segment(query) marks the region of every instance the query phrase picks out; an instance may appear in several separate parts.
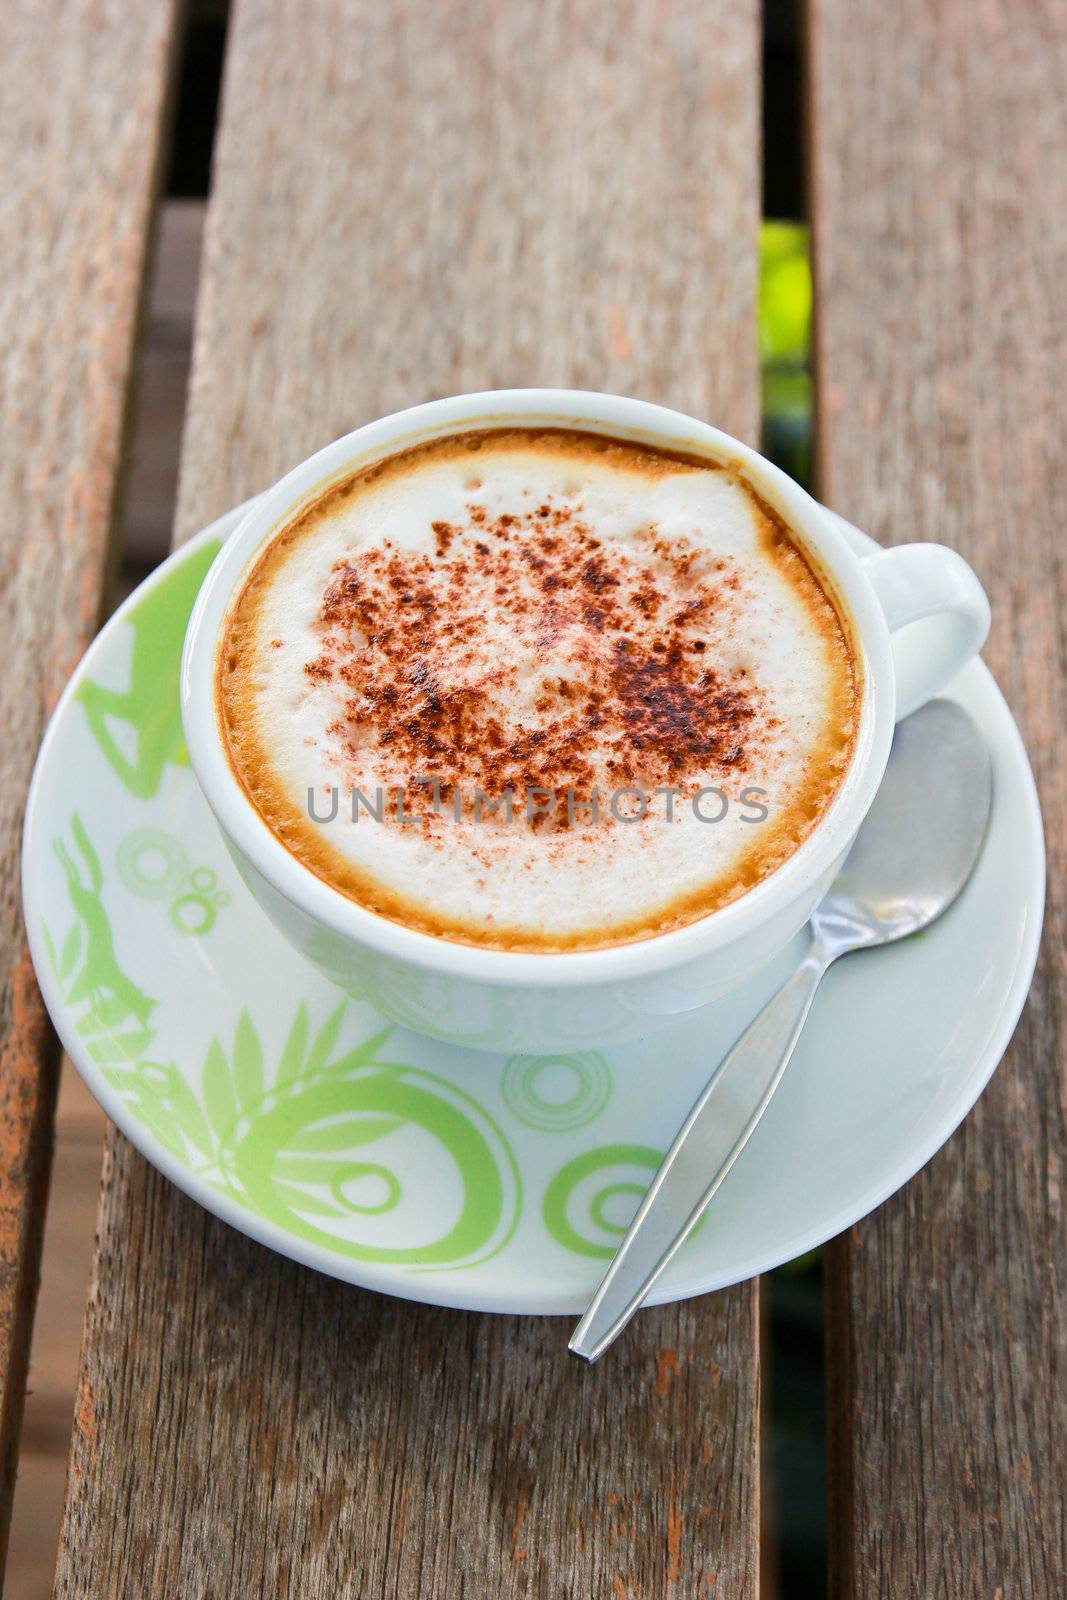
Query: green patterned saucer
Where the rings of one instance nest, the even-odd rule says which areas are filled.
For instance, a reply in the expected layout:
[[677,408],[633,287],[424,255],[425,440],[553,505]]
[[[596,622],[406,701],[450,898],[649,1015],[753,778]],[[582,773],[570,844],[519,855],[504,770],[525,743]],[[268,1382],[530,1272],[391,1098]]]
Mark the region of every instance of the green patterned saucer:
[[[42,748],[28,805],[23,864],[24,900],[34,963],[57,1031],[89,1087],[124,1133],[176,1184],[235,1227],[301,1262],[359,1284],[419,1300],[500,1311],[573,1312],[583,1308],[679,1122],[715,1061],[796,961],[796,947],[714,1007],[680,1018],[664,1034],[620,1050],[510,1059],[443,1045],[386,1023],[368,1003],[349,1000],[300,960],[262,916],[238,878],[186,760],[178,709],[179,654],[187,618],[204,573],[241,511],[230,513],[167,561],[116,614],[86,655],[59,705]],[[907,1179],[952,1132],[988,1079],[1011,1034],[1032,975],[1042,911],[1043,847],[1033,782],[1013,721],[986,668],[976,663],[958,678],[957,695],[987,731],[994,754],[997,809],[977,875],[952,913],[916,940],[844,963],[830,974],[782,1089],[702,1226],[663,1278],[656,1298],[670,1299],[722,1287],[804,1252],[857,1220]]]

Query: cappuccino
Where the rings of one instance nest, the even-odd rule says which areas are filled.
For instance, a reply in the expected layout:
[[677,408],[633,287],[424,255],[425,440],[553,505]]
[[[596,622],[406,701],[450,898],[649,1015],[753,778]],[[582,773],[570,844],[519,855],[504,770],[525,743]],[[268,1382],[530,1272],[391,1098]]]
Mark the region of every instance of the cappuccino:
[[734,465],[589,433],[543,427],[476,430],[415,446],[329,483],[271,535],[230,608],[217,661],[217,712],[232,769],[269,829],[310,871],[369,910],[436,936],[507,950],[541,951],[604,947],[676,929],[737,899],[784,863],[826,812],[853,753],[860,695],[848,624],[797,538]]

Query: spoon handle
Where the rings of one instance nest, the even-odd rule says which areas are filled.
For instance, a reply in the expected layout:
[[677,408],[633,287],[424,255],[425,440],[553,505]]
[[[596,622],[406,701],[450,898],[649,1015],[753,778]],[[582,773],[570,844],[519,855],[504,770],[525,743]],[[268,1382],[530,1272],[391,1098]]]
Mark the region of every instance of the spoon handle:
[[816,939],[803,962],[754,1019],[713,1073],[666,1155],[596,1293],[570,1340],[569,1350],[593,1362],[611,1345],[644,1301],[659,1276],[699,1222],[705,1210],[759,1122],[780,1081],[801,1032],[819,982],[837,952]]

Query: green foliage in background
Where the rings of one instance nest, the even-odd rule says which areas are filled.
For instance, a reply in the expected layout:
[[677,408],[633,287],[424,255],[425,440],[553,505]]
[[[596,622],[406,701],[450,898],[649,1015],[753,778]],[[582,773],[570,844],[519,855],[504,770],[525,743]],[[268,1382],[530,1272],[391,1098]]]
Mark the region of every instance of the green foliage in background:
[[804,224],[766,220],[761,226],[759,300],[760,351],[764,365],[804,365],[809,358],[812,297],[808,229]]
[[794,222],[766,221],[761,226],[759,296],[759,336],[762,376],[763,452],[807,487],[810,481],[812,391],[810,364],[812,294],[808,227]]

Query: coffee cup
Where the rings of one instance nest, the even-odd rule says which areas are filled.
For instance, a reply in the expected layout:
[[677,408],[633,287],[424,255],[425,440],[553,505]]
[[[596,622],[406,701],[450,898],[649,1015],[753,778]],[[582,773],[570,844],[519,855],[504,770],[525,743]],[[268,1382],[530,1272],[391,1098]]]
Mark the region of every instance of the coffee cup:
[[[244,881],[272,922],[303,955],[339,986],[403,1025],[456,1044],[488,1050],[540,1053],[614,1044],[652,1032],[681,1013],[707,1004],[770,960],[801,927],[836,873],[872,801],[887,762],[894,722],[937,694],[981,647],[989,627],[989,605],[976,576],[957,553],[936,544],[914,544],[857,556],[844,523],[756,451],[703,422],[643,401],[579,391],[531,389],[483,393],[440,400],[376,421],[338,440],[295,468],[254,502],[211,568],[191,617],[182,661],[181,696],[185,735],[194,771]],[[683,926],[599,948],[544,950],[495,948],[441,936],[364,906],[310,870],[282,841],[237,778],[221,725],[217,690],[219,654],[233,601],[271,538],[331,483],[420,444],[481,429],[572,430],[732,465],[792,531],[825,579],[846,619],[855,656],[858,705],[848,765],[832,799],[810,832],[782,864],[738,897]]]

